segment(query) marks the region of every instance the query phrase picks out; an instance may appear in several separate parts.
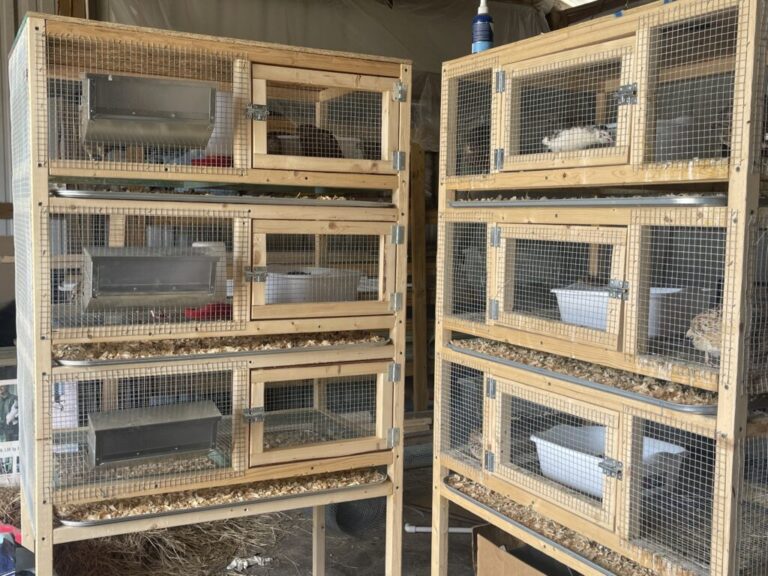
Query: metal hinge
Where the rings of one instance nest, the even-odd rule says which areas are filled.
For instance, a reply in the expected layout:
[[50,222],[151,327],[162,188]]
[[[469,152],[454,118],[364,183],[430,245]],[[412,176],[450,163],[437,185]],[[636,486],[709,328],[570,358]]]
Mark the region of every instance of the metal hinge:
[[486,381],[486,396],[490,399],[496,399],[496,379],[488,377]]
[[506,74],[505,70],[501,69],[496,71],[495,86],[495,93],[502,93],[505,91],[506,83]]
[[405,238],[405,230],[404,226],[400,225],[393,225],[391,231],[391,240],[392,244],[399,245],[403,245]]
[[394,82],[392,93],[392,100],[400,102],[405,102],[407,99],[407,87],[402,81],[398,80]]
[[489,320],[499,320],[499,304],[498,300],[492,299],[489,302]]
[[405,169],[406,160],[406,156],[404,151],[394,150],[392,156],[392,161],[393,169],[397,171],[401,171]]
[[628,296],[629,288],[629,283],[625,281],[621,280],[613,279],[609,280],[608,289],[609,297],[614,299],[627,300]]
[[249,104],[246,108],[246,117],[252,120],[257,121],[266,121],[270,113],[267,105],[263,104]]
[[390,428],[387,433],[387,445],[389,449],[394,448],[400,444],[401,432],[400,428]]
[[487,471],[491,472],[495,472],[495,456],[493,452],[486,451],[484,454],[484,467]]
[[500,247],[501,243],[501,228],[498,226],[493,226],[490,231],[490,247]]
[[244,270],[245,281],[250,282],[262,283],[267,281],[267,275],[268,275],[266,267],[256,267],[246,266]]
[[243,410],[243,416],[246,421],[251,423],[256,422],[263,422],[265,418],[265,411],[264,407],[258,407],[256,408],[248,408]]
[[388,367],[388,381],[393,383],[395,382],[399,382],[402,376],[402,364],[395,362],[391,362]]
[[397,312],[401,310],[403,306],[403,296],[401,292],[390,293],[390,311]]
[[504,166],[504,157],[505,153],[503,148],[499,148],[494,150],[494,170],[502,170]]
[[629,84],[620,86],[615,93],[618,106],[619,105],[637,104],[638,99],[637,96],[637,83]]
[[611,458],[604,458],[598,465],[604,475],[613,478],[622,479],[623,464],[619,461]]

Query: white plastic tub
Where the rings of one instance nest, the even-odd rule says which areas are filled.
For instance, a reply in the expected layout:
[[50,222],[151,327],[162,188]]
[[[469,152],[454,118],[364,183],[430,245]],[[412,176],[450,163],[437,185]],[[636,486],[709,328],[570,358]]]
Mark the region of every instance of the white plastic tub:
[[[559,483],[596,498],[602,498],[604,474],[599,465],[604,460],[605,442],[605,428],[601,426],[592,426],[578,427],[567,425],[558,425],[544,432],[530,436],[535,444],[542,473],[546,477]],[[663,466],[651,466],[646,475],[653,475],[653,487],[666,486],[671,488],[676,482],[682,460],[687,451],[682,447],[660,440],[643,437],[643,465],[650,465],[661,453],[672,457],[665,461]]]
[[361,273],[354,270],[314,267],[297,267],[269,266],[267,270],[266,291],[266,304],[289,303],[358,301],[358,288],[360,281]]
[[[557,297],[561,320],[566,323],[604,331],[607,329],[607,315],[609,296],[608,288],[578,283],[562,288],[556,288],[551,290]],[[661,311],[665,300],[674,294],[681,292],[681,288],[651,288],[648,328],[650,338],[658,336],[663,315]]]

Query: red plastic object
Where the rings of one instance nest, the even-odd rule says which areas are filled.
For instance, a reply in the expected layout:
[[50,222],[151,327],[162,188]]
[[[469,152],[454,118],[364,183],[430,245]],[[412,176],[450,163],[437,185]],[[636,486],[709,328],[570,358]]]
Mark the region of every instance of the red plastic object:
[[19,529],[13,526],[6,524],[0,523],[0,534],[10,533],[13,537],[16,544],[20,545],[22,543],[21,538],[21,533]]
[[193,166],[214,167],[232,167],[233,163],[231,156],[219,155],[210,155],[202,158],[194,159],[190,162]]
[[189,320],[230,320],[232,316],[232,305],[225,303],[211,303],[199,308],[186,308],[184,314],[185,318]]

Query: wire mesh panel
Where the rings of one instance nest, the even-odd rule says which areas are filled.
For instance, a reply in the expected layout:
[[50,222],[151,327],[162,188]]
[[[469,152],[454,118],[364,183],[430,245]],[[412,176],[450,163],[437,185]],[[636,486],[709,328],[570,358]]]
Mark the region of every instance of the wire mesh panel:
[[497,227],[495,247],[491,259],[496,268],[489,273],[491,280],[489,318],[497,325],[581,341],[586,343],[614,348],[618,346],[624,283],[624,267],[626,239],[626,228],[521,225]]
[[513,170],[546,167],[570,165],[628,163],[631,104],[635,103],[635,86],[632,80],[631,47],[608,52],[597,52],[587,57],[552,62],[549,56],[545,65],[521,67],[513,66],[506,71],[509,76],[505,91],[506,113],[504,169]]
[[254,120],[254,167],[265,167],[274,163],[268,156],[288,156],[310,158],[366,160],[377,162],[389,159],[392,151],[397,148],[398,112],[392,93],[394,82],[388,79],[258,65],[253,65],[253,104],[251,115]]
[[750,275],[753,286],[750,302],[751,314],[751,321],[749,325],[749,374],[747,391],[752,394],[762,394],[768,392],[768,214],[761,208],[759,216],[751,227],[751,238]]
[[443,454],[474,468],[482,469],[484,459],[484,392],[485,380],[483,371],[453,362],[443,361],[442,366],[442,379],[440,387],[440,426],[441,430],[440,447]]
[[622,508],[622,535],[633,545],[659,555],[687,568],[693,573],[707,574],[714,559],[711,553],[711,541],[722,496],[715,494],[715,479],[718,472],[716,457],[716,442],[712,433],[671,421],[654,419],[639,412],[628,412],[625,425],[624,459],[627,471],[623,480],[627,485],[626,501]]
[[646,80],[647,88],[641,105],[645,120],[645,130],[637,130],[637,136],[645,140],[639,143],[643,163],[669,163],[694,161],[725,162],[732,156],[731,143],[737,140],[735,114],[740,114],[740,106],[734,109],[734,91],[737,83],[741,86],[741,79],[736,77],[737,64],[744,56],[746,39],[738,37],[741,3],[724,0],[692,4],[652,14],[645,19],[641,45],[647,52],[649,63]]
[[245,60],[239,54],[212,51],[190,45],[173,47],[167,44],[125,39],[106,39],[48,33],[42,55],[47,64],[48,89],[46,94],[48,113],[47,133],[39,135],[47,147],[41,160],[50,159],[52,167],[62,167],[159,172],[177,171],[215,173],[233,173],[247,166],[247,125],[245,117],[250,76]]
[[740,448],[744,461],[743,479],[740,490],[738,534],[736,538],[738,545],[738,575],[743,576],[760,576],[768,572],[768,549],[765,544],[766,534],[768,534],[768,436],[757,436],[744,440]]
[[[359,228],[343,223],[331,223],[327,226],[310,224],[295,226],[296,233],[284,224],[254,223],[253,250],[253,318],[288,312],[291,316],[301,315],[301,308],[295,305],[318,303],[354,303],[361,313],[367,304],[386,307],[385,301],[394,289],[394,246],[386,235],[391,232],[391,226],[363,225]],[[305,307],[310,313],[318,307]]]
[[713,368],[719,366],[724,282],[727,242],[726,213],[724,209],[698,209],[692,210],[665,211],[661,210],[639,211],[632,216],[637,235],[630,244],[631,248],[630,260],[637,277],[632,279],[630,288],[637,286],[637,291],[631,305],[634,309],[629,313],[628,350],[644,355]]
[[245,213],[181,210],[76,208],[52,209],[43,216],[48,250],[43,282],[50,287],[50,301],[43,304],[50,312],[50,324],[53,330],[72,337],[91,335],[120,335],[146,333],[167,333],[204,329],[233,330],[245,323],[245,284],[243,280],[247,242]]
[[438,293],[443,302],[443,312],[447,316],[471,323],[485,324],[487,303],[487,277],[488,225],[483,222],[445,222],[440,226],[441,244],[444,248],[442,265],[438,264],[439,272],[442,286],[438,286]]
[[465,68],[445,73],[443,81],[442,125],[444,126],[442,147],[443,147],[442,173],[451,176],[475,177],[490,174],[492,170],[492,144],[496,131],[495,124],[498,120],[493,113],[494,73],[496,61],[492,59],[482,59]]
[[238,416],[245,405],[245,371],[235,363],[208,364],[208,365],[63,374],[50,378],[48,383],[51,405],[47,426],[53,436],[47,461],[55,504],[91,498],[110,498],[151,488],[174,488],[233,476],[245,470],[245,458],[242,452],[244,426]]
[[492,417],[494,424],[492,470],[495,475],[516,486],[522,487],[547,499],[567,506],[569,510],[588,517],[600,524],[609,525],[612,521],[616,488],[615,484],[618,443],[618,419],[616,414],[591,405],[531,388],[512,382],[497,379]]

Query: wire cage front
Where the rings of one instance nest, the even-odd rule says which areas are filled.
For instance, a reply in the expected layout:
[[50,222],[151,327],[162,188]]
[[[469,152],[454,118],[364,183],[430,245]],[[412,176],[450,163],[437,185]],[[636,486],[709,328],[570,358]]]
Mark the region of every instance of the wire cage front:
[[[253,221],[252,318],[312,316],[348,314],[357,312],[362,314],[387,313],[390,294],[394,292],[395,272],[395,245],[392,237],[393,225],[381,223],[317,222],[277,222]],[[319,303],[327,305],[318,308]]]
[[644,142],[638,142],[641,157],[638,161],[645,164],[687,163],[693,161],[726,162],[739,151],[731,150],[732,142],[738,142],[741,107],[734,105],[734,97],[743,80],[736,77],[736,72],[746,53],[746,38],[739,34],[746,12],[742,2],[719,0],[702,7],[696,3],[656,13],[644,18],[641,43],[648,59],[646,85],[641,92],[640,108],[646,129],[635,132],[639,138],[643,134]]
[[443,248],[443,262],[438,264],[438,298],[442,300],[443,313],[448,317],[467,322],[485,325],[487,305],[487,275],[488,225],[481,221],[449,221],[441,224],[439,229],[440,243]]
[[49,298],[43,305],[52,330],[61,336],[78,337],[97,335],[188,332],[207,328],[219,331],[232,330],[244,325],[246,314],[244,272],[247,243],[245,213],[143,208],[85,208],[70,206],[45,210],[43,227],[47,248],[44,258],[43,283]]
[[739,450],[744,464],[742,481],[740,486],[739,519],[737,540],[738,544],[738,575],[743,576],[758,576],[768,572],[768,549],[765,545],[765,538],[768,531],[768,436],[760,435],[746,438],[740,443]]
[[506,68],[508,79],[504,94],[506,106],[505,119],[504,170],[520,170],[544,167],[592,164],[626,164],[629,159],[629,142],[631,111],[635,96],[635,86],[632,82],[632,45],[611,51],[594,50],[589,56],[568,60],[568,53],[555,56],[559,61],[552,62],[552,57],[547,57],[547,63],[512,65]]
[[252,386],[251,409],[253,416],[250,426],[251,450],[251,466],[315,458],[348,455],[386,448],[388,432],[392,426],[392,385],[388,377],[389,364],[383,363],[371,363],[284,369],[270,369],[253,371],[251,377]]
[[758,217],[751,227],[750,234],[750,247],[749,272],[752,284],[751,296],[749,301],[751,313],[748,344],[748,374],[747,391],[751,394],[762,394],[768,392],[768,213],[761,209]]
[[716,478],[718,474],[716,441],[713,432],[677,422],[671,419],[661,419],[636,411],[627,410],[625,414],[625,442],[623,448],[623,461],[631,463],[623,480],[626,484],[626,501],[622,508],[622,536],[630,545],[663,557],[695,574],[710,574],[710,567],[718,560],[717,553],[712,553],[712,534],[718,525],[724,496],[716,494]]
[[177,490],[189,485],[234,477],[245,471],[246,459],[242,449],[244,428],[239,416],[246,404],[245,367],[234,363],[155,367],[153,368],[116,369],[109,371],[59,373],[48,379],[46,389],[50,397],[50,410],[47,425],[51,435],[50,450],[46,457],[46,473],[55,504],[82,500],[105,499],[140,493],[147,489]]
[[250,71],[246,61],[236,53],[220,52],[192,46],[172,46],[139,40],[103,39],[47,32],[40,56],[46,67],[37,78],[39,109],[48,111],[47,122],[40,122],[40,161],[50,160],[51,168],[79,168],[152,172],[173,172],[235,173],[245,168],[247,161],[247,124],[245,115],[249,90]]
[[485,377],[483,371],[471,367],[471,363],[464,365],[448,361],[441,361],[440,405],[440,449],[442,454],[469,467],[481,470],[484,464],[484,397]]

